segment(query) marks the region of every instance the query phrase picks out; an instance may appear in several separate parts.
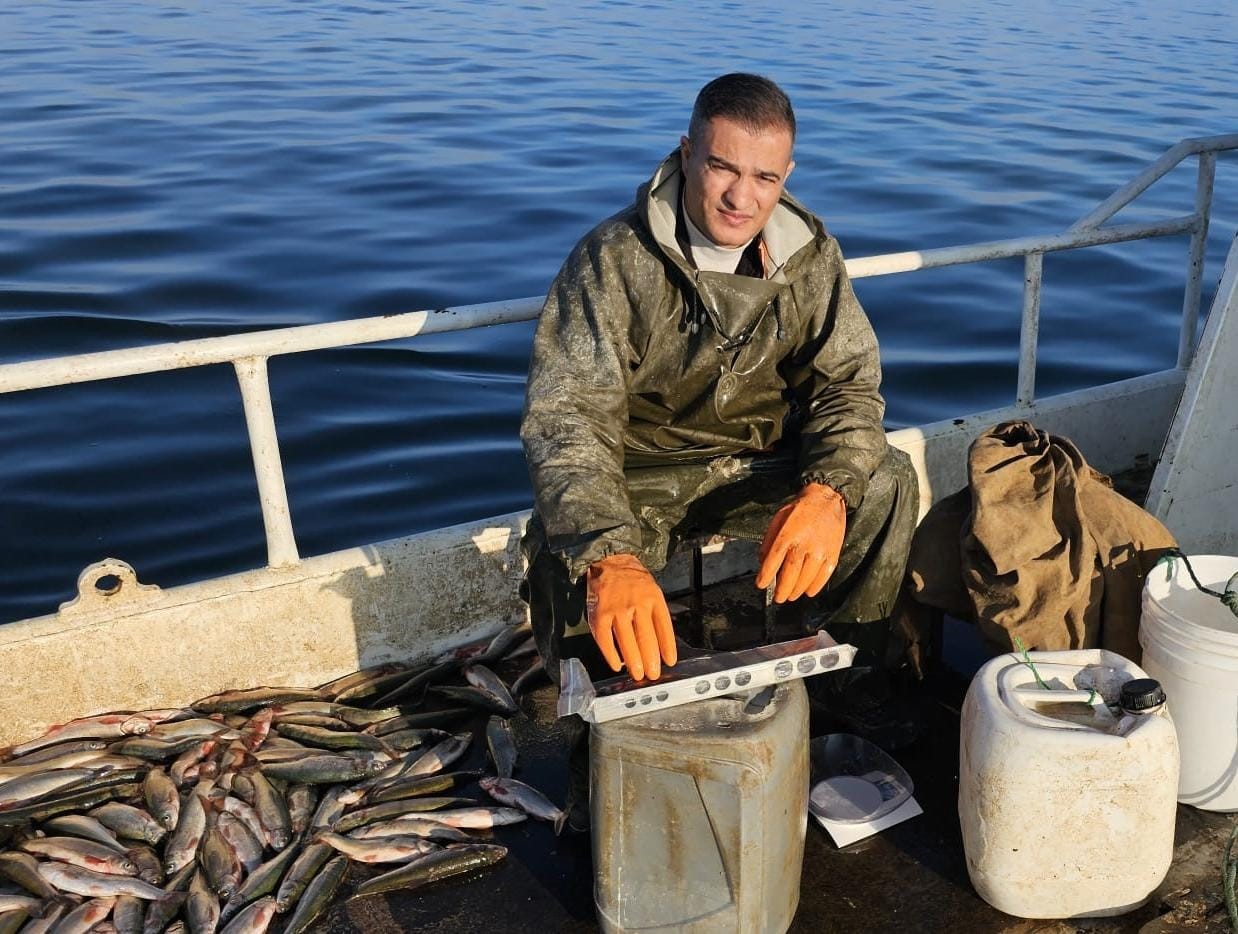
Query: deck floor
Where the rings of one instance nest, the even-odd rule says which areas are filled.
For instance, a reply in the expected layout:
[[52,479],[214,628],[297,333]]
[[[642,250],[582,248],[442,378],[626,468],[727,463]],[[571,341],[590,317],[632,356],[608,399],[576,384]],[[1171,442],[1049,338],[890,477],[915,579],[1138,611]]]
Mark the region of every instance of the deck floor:
[[[968,627],[947,620],[943,662],[923,684],[929,727],[921,739],[894,754],[914,779],[916,796],[925,814],[840,851],[814,821],[809,821],[798,910],[792,932],[1004,932],[1008,934],[1102,932],[1223,934],[1228,931],[1221,889],[1221,853],[1236,817],[1179,806],[1175,860],[1167,878],[1144,907],[1121,918],[1061,921],[1023,921],[998,912],[977,896],[968,881],[957,815],[959,708],[971,672],[988,656]],[[419,892],[337,902],[318,927],[329,932],[465,931],[582,932],[597,930],[592,901],[592,862],[588,836],[567,832],[557,839],[546,822],[530,822],[497,830],[494,837],[510,848],[509,857],[498,866],[469,877],[437,884]],[[566,786],[562,736],[555,719],[556,692],[545,683],[522,699],[523,711],[513,721],[522,759],[518,777],[544,790],[553,800],[563,802]],[[763,613],[749,582],[710,588],[705,609],[707,616]],[[462,767],[483,767],[482,743]],[[374,871],[354,867],[349,882],[372,875]]]

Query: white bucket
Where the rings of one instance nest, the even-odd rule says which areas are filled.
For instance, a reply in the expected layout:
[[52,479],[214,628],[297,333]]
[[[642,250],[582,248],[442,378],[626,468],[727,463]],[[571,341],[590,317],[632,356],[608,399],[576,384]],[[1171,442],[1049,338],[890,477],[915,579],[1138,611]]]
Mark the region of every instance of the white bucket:
[[[1162,683],[1177,730],[1181,755],[1179,801],[1209,811],[1238,811],[1238,618],[1216,598],[1197,590],[1183,561],[1178,558],[1170,575],[1164,565],[1157,566],[1148,576],[1144,589],[1139,637],[1143,650],[1142,665],[1149,675]],[[1204,555],[1188,557],[1196,576],[1203,585],[1215,591],[1223,591],[1229,578],[1238,571],[1238,557]]]

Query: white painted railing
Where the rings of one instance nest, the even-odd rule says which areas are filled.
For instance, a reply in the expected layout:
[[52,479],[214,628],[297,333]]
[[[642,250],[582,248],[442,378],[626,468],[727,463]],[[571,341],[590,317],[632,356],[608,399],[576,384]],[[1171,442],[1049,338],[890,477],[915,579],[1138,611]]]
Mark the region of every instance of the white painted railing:
[[[0,365],[0,394],[205,365],[229,363],[234,366],[240,387],[260,496],[270,567],[292,566],[300,562],[289,509],[265,363],[272,356],[355,345],[527,320],[537,317],[543,299],[532,298],[297,327]],[[929,268],[1025,256],[1025,278],[1016,405],[1033,404],[1043,253],[1191,232],[1177,368],[1186,367],[1193,351],[1200,300],[1205,242],[1209,224],[1217,152],[1238,149],[1238,134],[1183,140],[1063,233],[853,259],[845,264],[852,279]],[[1191,154],[1200,157],[1194,213],[1153,223],[1102,227],[1103,223]]]

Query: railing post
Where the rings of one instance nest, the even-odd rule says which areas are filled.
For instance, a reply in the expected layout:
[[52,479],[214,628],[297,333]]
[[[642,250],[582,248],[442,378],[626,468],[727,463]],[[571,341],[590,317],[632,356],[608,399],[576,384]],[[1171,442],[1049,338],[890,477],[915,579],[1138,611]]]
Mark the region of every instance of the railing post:
[[1190,244],[1177,363],[1178,368],[1186,368],[1193,354],[1201,295],[1201,287],[1215,171],[1216,152],[1210,151],[1199,154],[1199,161],[1195,205],[1196,225]]
[[1025,264],[1022,320],[1021,324],[1018,381],[1016,404],[1029,407],[1034,400],[1040,303],[1043,266],[1043,253],[1035,252],[1025,256]]
[[300,563],[291,521],[270,394],[265,357],[245,357],[233,361],[241,392],[253,459],[267,542],[269,567],[285,567]]

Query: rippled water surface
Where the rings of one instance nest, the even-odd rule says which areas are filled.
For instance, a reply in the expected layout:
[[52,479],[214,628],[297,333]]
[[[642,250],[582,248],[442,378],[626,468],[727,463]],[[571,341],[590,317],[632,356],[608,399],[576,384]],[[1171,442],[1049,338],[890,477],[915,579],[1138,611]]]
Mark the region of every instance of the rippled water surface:
[[[850,257],[1063,230],[1180,138],[1238,132],[1238,11],[1228,3],[1086,2],[897,3],[579,2],[571,4],[336,2],[45,2],[0,7],[0,362],[540,294],[575,241],[599,219],[619,209],[683,130],[697,88],[722,70],[754,70],[773,76],[792,94],[801,128],[791,190],[824,218]],[[263,564],[266,554],[238,392],[229,367],[210,368],[4,396],[0,409],[0,621],[47,612],[70,595],[77,570],[106,554],[131,561],[144,579],[164,586]],[[312,554],[526,507],[530,496],[516,434],[531,326],[515,326],[272,360],[271,380],[300,551]],[[891,428],[1009,403],[1015,387],[1022,263],[1009,261],[856,282],[882,343]],[[1186,263],[1185,237],[1047,257],[1038,388],[1042,395],[1171,366]],[[1222,156],[1204,286],[1210,292],[1238,217],[1238,169]],[[1189,213],[1196,174],[1193,162],[1174,171],[1120,218],[1139,220]]]

